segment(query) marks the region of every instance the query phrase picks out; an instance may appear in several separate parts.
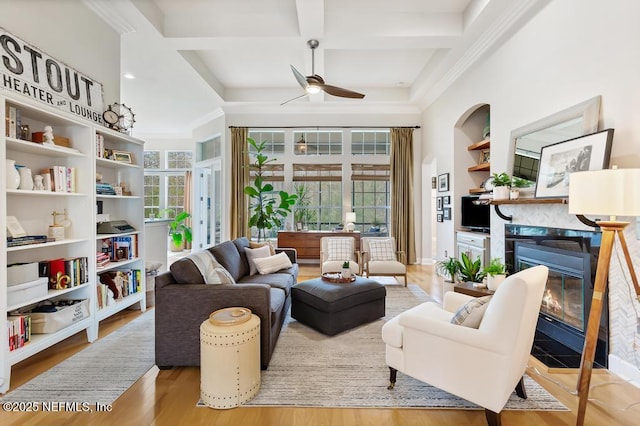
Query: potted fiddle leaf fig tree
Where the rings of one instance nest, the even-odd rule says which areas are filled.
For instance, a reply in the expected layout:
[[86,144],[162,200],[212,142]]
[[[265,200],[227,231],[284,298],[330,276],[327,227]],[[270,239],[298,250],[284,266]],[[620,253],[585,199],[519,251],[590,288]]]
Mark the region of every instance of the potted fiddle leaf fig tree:
[[249,166],[256,171],[252,184],[244,187],[244,193],[250,197],[250,215],[248,223],[249,227],[256,227],[258,230],[258,236],[257,240],[260,241],[265,237],[265,230],[278,229],[282,226],[284,220],[291,211],[292,206],[296,203],[297,196],[283,191],[276,191],[271,183],[267,182],[263,177],[264,172],[267,164],[276,160],[270,159],[264,152],[266,142],[257,143],[253,138],[247,138],[247,143],[255,149],[254,162]]

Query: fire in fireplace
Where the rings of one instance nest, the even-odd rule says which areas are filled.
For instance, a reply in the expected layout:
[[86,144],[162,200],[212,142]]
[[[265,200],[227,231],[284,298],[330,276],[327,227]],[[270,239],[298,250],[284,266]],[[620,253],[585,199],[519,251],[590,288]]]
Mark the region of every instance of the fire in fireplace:
[[[548,366],[578,368],[580,364],[592,294],[601,236],[600,232],[516,225],[506,224],[505,229],[505,259],[512,273],[536,265],[545,265],[549,267],[549,276],[542,302],[532,354]],[[608,317],[606,309],[603,313],[595,363],[597,367],[607,367]]]

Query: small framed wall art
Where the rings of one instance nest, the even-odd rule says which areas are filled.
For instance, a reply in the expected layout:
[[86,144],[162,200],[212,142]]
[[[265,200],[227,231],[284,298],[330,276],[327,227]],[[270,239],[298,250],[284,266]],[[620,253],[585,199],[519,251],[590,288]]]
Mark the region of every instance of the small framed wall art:
[[443,197],[439,196],[437,197],[436,198],[436,210],[438,211],[442,211],[443,205]]
[[113,150],[112,152],[113,158],[113,160],[120,162],[127,163],[132,163],[132,156],[131,152]]
[[451,197],[449,196],[444,196],[443,199],[443,204],[446,205],[450,205],[451,203]]
[[445,192],[449,190],[449,173],[446,173],[438,175],[438,192]]
[[437,216],[437,222],[443,222],[443,215],[442,213],[438,213]]
[[444,220],[451,220],[451,208],[449,207],[445,207],[444,209],[443,207],[443,212]]
[[490,162],[490,149],[485,149],[480,152],[480,154],[478,164],[485,164]]

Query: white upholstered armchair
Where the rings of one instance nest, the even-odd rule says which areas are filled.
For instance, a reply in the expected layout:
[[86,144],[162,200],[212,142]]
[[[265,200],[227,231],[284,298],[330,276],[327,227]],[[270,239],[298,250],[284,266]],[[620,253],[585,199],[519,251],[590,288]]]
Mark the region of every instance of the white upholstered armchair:
[[362,262],[363,274],[368,277],[373,276],[391,276],[395,277],[400,276],[404,277],[404,285],[407,286],[407,276],[406,257],[404,252],[396,250],[396,242],[394,237],[366,237],[361,239]]
[[359,254],[355,248],[355,237],[322,237],[320,241],[320,253],[321,273],[330,273],[341,272],[342,266],[345,261],[349,261],[351,272],[354,274],[360,274],[360,265]]
[[[526,397],[522,381],[532,345],[539,311],[549,269],[544,266],[536,266],[509,276],[498,288],[488,301],[453,292],[446,293],[443,306],[433,302],[424,303],[406,311],[391,320],[383,326],[382,337],[386,345],[386,360],[391,372],[389,389],[394,387],[398,371],[458,396],[485,408],[485,414],[490,425],[500,425],[500,413],[515,388],[520,397]],[[477,328],[465,322],[475,318]],[[485,309],[473,310],[471,306]]]

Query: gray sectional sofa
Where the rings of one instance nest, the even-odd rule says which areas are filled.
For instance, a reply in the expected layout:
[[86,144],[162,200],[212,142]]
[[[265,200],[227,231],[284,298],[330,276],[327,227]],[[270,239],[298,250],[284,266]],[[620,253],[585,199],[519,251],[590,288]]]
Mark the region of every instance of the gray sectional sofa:
[[230,274],[237,284],[205,284],[199,269],[189,257],[183,258],[172,264],[169,271],[157,276],[155,280],[155,349],[156,365],[160,368],[169,368],[173,366],[200,366],[200,350],[199,331],[201,323],[207,319],[211,313],[219,309],[236,306],[248,308],[260,318],[261,326],[260,334],[261,358],[261,369],[267,368],[278,339],[281,328],[291,304],[291,287],[297,282],[298,270],[295,249],[275,249],[287,253],[292,263],[292,267],[268,275],[251,275],[244,248],[250,246],[248,239],[243,237],[232,241],[227,241],[207,249]]

